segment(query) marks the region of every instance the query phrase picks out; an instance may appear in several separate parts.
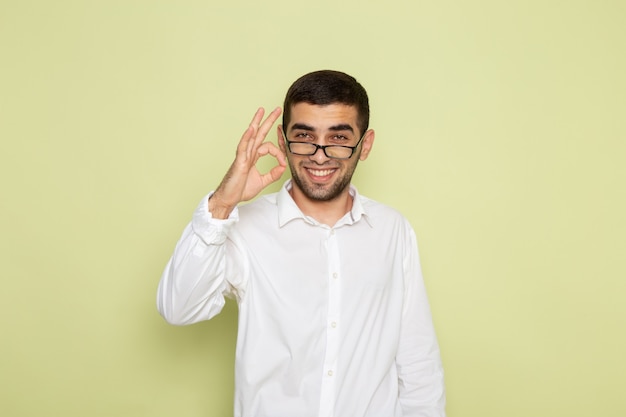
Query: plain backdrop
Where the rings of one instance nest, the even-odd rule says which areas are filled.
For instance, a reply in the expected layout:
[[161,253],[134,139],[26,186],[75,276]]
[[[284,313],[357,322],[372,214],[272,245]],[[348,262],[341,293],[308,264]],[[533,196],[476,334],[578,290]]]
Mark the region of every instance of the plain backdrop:
[[415,228],[445,367],[449,417],[625,416],[626,336],[625,197],[626,167],[626,3],[620,0],[332,1],[170,1],[158,0],[70,1],[0,0],[0,274],[0,415],[9,417],[72,416],[220,417],[232,415],[233,371],[237,308],[232,302],[212,321],[181,328],[167,325],[156,312],[155,293],[161,272],[199,200],[219,182],[233,158],[235,146],[257,108],[280,106],[287,88],[300,74],[319,69],[338,69],[354,75],[369,91],[376,142],[370,158],[359,166],[354,182],[361,193],[401,210]]

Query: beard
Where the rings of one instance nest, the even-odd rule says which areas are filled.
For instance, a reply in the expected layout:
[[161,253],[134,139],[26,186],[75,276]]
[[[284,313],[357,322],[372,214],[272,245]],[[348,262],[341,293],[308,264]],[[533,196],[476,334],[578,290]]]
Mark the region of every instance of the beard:
[[[289,163],[292,179],[295,184],[308,199],[315,201],[330,201],[335,199],[343,193],[350,184],[354,172],[358,161],[358,155],[356,156],[354,164],[348,167],[348,169],[338,178],[333,183],[322,185],[309,182],[306,178],[301,177],[295,168],[290,160]],[[321,166],[319,169],[323,169]]]

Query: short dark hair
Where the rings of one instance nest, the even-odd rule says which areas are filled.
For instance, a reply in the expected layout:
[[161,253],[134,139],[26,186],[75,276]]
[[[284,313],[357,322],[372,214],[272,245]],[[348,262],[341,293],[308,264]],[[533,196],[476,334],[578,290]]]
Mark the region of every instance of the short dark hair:
[[355,78],[342,72],[330,70],[321,70],[306,74],[295,81],[287,92],[283,107],[283,128],[286,130],[290,121],[291,107],[296,104],[304,102],[315,105],[327,105],[337,103],[354,106],[357,110],[357,122],[362,136],[368,128],[370,112],[367,92]]

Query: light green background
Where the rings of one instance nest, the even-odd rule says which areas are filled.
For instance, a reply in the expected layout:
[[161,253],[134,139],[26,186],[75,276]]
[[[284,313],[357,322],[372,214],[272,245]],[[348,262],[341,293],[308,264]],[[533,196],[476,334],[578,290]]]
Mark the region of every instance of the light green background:
[[166,325],[155,310],[155,291],[162,269],[199,199],[218,183],[233,157],[236,143],[258,106],[279,106],[290,83],[303,73],[322,68],[340,69],[356,76],[369,90],[377,139],[371,158],[361,165],[354,182],[362,193],[402,210],[416,229],[446,372],[449,417],[626,416],[625,196],[626,168],[626,1],[610,1],[294,1],[14,1],[0,0],[0,175],[1,181],[0,416],[39,416],[229,416],[232,406],[236,306],[232,304],[214,321],[181,328]]

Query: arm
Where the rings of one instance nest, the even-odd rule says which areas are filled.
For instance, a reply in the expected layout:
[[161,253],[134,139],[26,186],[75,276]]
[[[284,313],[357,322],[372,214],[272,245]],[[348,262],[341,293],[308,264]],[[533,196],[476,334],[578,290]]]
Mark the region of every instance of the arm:
[[[280,108],[275,109],[262,123],[264,111],[261,107],[256,113],[249,126],[244,133],[238,145],[235,159],[216,191],[202,202],[194,214],[192,222],[186,227],[164,271],[158,288],[157,299],[157,307],[162,316],[170,323],[180,325],[193,323],[211,318],[222,310],[224,303],[224,295],[241,289],[232,277],[228,277],[227,259],[238,257],[235,249],[227,256],[227,236],[237,219],[236,206],[241,202],[253,198],[271,183],[279,179],[286,167],[286,160],[281,151],[271,142],[265,142],[265,137],[281,112]],[[256,164],[260,158],[271,154],[279,164],[263,175],[256,169]]]
[[192,221],[186,227],[162,275],[157,292],[157,307],[161,315],[171,324],[184,325],[210,319],[221,311],[225,303],[224,296],[233,292],[228,283],[226,260],[226,238],[228,231],[237,220],[237,210],[233,211],[228,220],[213,219],[208,209],[208,198],[204,198],[194,213]]
[[443,376],[443,371],[438,344],[432,321],[430,309],[423,281],[416,240],[413,230],[409,227],[405,247],[406,253],[404,258],[405,288],[400,345],[398,349],[397,364],[399,379],[399,397],[405,416],[418,417],[445,417],[445,392]]

